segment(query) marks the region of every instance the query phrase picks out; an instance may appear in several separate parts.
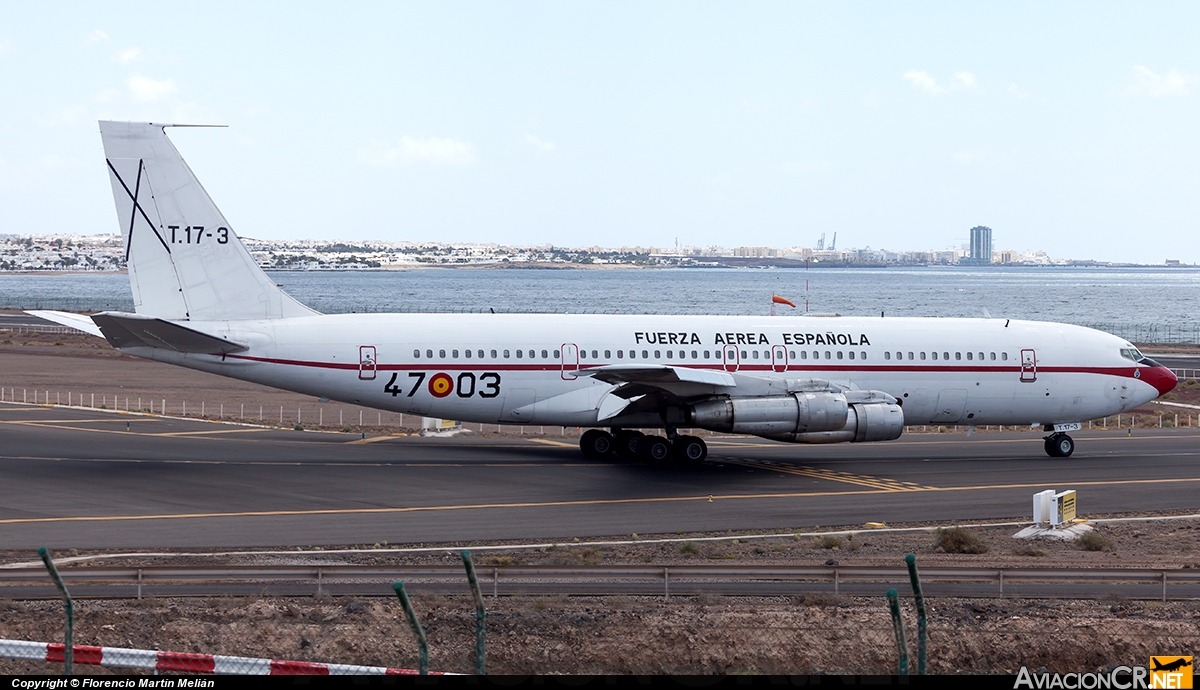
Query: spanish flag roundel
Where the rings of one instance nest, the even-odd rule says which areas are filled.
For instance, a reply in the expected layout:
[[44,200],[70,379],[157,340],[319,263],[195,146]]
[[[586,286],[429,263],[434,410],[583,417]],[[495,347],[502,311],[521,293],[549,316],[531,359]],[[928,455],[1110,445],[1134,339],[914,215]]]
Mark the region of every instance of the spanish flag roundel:
[[434,396],[440,398],[445,397],[451,393],[453,389],[453,380],[447,373],[438,373],[431,378],[428,387],[429,392]]

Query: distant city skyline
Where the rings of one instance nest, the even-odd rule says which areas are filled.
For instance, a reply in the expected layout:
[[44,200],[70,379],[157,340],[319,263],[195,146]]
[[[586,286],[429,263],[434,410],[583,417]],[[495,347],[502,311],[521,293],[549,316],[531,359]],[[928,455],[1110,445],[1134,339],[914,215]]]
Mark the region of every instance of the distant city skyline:
[[239,234],[253,238],[432,239],[448,242],[563,245],[811,246],[837,232],[838,247],[959,247],[975,225],[993,228],[998,247],[1040,247],[1053,256],[1120,262],[1200,261],[1200,48],[1194,38],[1200,4],[1071,3],[984,5],[954,3],[876,4],[527,3],[486,5],[366,3],[346,9],[320,4],[266,5],[214,2],[196,6],[7,3],[0,15],[0,232],[99,232],[117,229],[96,119],[226,124],[230,129],[175,129],[169,135]]
[[[493,243],[388,242],[375,240],[270,240],[242,238],[249,251],[263,270],[350,270],[550,263],[581,266],[692,267],[777,265],[785,267],[822,266],[935,265],[973,267],[988,266],[1041,266],[1130,265],[1047,255],[1044,250],[994,250],[987,262],[977,260],[980,247],[936,250],[893,250],[887,249],[744,246],[670,247],[638,246],[605,247],[601,246],[512,245]],[[111,271],[125,268],[123,242],[119,235],[16,235],[0,233],[0,271],[17,272],[60,271]],[[1176,259],[1140,266],[1187,266]]]

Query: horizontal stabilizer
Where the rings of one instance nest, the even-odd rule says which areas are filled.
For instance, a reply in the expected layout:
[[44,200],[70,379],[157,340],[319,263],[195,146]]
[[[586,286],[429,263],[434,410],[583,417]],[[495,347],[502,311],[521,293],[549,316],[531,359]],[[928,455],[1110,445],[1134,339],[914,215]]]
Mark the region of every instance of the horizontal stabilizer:
[[734,387],[736,383],[732,375],[726,372],[667,365],[639,364],[618,364],[578,370],[572,373],[581,376],[590,376],[601,381],[614,384],[627,383],[635,383],[652,385],[667,383],[693,383],[717,386]]
[[58,324],[82,331],[97,337],[104,337],[100,329],[88,315],[65,312],[44,310],[28,310],[24,313]]
[[163,319],[119,312],[102,312],[91,317],[105,338],[117,349],[143,347],[168,350],[183,353],[223,354],[248,350],[247,346],[189,328]]

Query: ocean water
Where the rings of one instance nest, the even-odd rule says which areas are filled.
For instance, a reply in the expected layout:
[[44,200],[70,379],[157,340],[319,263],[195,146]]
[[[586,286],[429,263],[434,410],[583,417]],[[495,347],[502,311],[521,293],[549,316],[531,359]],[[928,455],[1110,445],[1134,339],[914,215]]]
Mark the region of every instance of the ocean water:
[[[1200,341],[1200,270],[1156,268],[1001,268],[918,267],[854,269],[610,269],[580,270],[440,269],[346,272],[271,272],[272,278],[297,299],[322,312],[388,312],[467,311],[589,313],[767,314],[772,293],[791,298],[800,308],[777,307],[781,316],[809,311],[859,315],[970,317],[985,316],[1055,321],[1093,326],[1142,342]],[[65,309],[85,311],[133,309],[127,276],[118,274],[36,275],[0,275],[0,307]]]

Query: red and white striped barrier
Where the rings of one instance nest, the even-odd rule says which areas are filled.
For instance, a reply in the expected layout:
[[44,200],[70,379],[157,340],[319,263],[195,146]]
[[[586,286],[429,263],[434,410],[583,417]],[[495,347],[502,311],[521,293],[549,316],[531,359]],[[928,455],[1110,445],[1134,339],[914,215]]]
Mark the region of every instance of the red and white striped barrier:
[[[74,663],[91,665],[202,674],[266,675],[418,675],[416,670],[385,667],[322,663],[161,651],[74,645]],[[62,663],[65,659],[65,645],[61,644],[13,640],[0,640],[0,657],[6,658]]]

